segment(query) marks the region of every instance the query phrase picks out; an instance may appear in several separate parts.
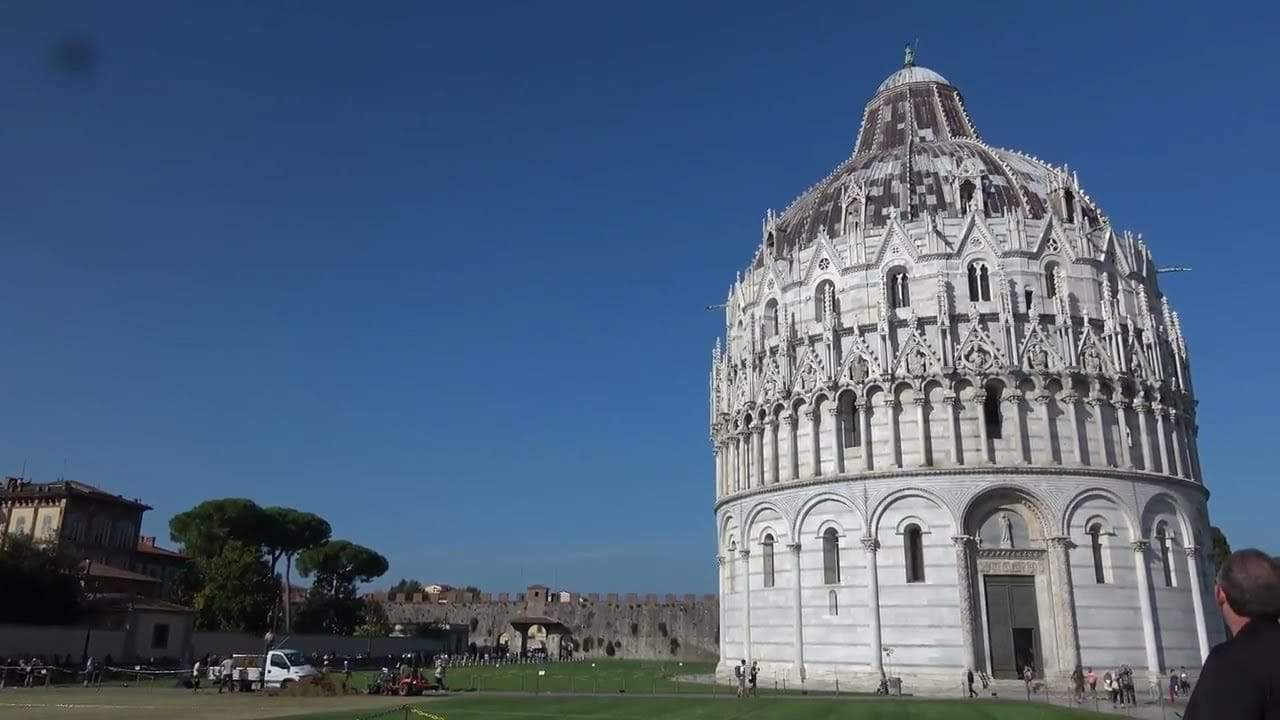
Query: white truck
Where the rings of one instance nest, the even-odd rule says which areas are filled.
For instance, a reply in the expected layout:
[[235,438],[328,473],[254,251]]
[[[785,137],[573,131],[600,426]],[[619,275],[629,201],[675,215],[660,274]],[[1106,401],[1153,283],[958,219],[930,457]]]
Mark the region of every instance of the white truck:
[[[312,682],[319,679],[321,674],[299,651],[287,649],[277,649],[267,652],[266,687],[285,689],[296,682]],[[251,690],[261,688],[261,654],[233,654],[232,659],[233,682],[239,687],[247,685]],[[218,681],[219,665],[211,662],[213,666],[209,668],[209,679],[214,682]]]

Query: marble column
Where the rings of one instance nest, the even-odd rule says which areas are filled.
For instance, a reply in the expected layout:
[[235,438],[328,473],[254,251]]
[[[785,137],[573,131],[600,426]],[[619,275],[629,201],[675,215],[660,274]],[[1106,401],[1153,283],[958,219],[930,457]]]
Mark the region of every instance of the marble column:
[[743,634],[743,657],[747,662],[750,667],[752,660],[751,625],[751,571],[749,559],[750,553],[749,549],[743,548],[740,552],[744,571],[743,586],[744,591]]
[[837,473],[843,473],[845,468],[842,438],[842,419],[839,412],[839,402],[835,401],[826,410],[828,418],[829,431],[833,453],[833,459],[832,472]]
[[1147,424],[1145,417],[1150,411],[1150,406],[1144,402],[1138,402],[1134,404],[1137,420],[1139,439],[1141,446],[1144,466],[1144,470],[1148,472],[1155,472],[1152,445],[1150,435],[1147,428]]
[[788,411],[783,416],[787,429],[787,443],[788,447],[787,468],[788,479],[799,479],[799,471],[796,420],[794,411]]
[[950,436],[953,461],[955,465],[964,465],[963,442],[960,426],[957,398],[953,393],[946,393],[943,398],[943,402],[946,409],[948,430]]
[[779,439],[779,423],[777,419],[771,419],[767,422],[766,439],[766,483],[777,484],[780,480]]
[[1160,403],[1155,403],[1152,408],[1155,414],[1157,431],[1158,445],[1160,456],[1161,473],[1168,475],[1176,475],[1170,465],[1170,456],[1166,434],[1165,421],[1165,406]]
[[899,435],[898,420],[896,411],[899,405],[896,399],[890,397],[886,397],[883,402],[884,407],[887,415],[887,422],[890,432],[889,452],[891,461],[894,466],[899,468],[902,466],[899,450]]
[[1150,583],[1151,585],[1147,555],[1150,543],[1144,539],[1131,543],[1134,554],[1135,565],[1140,603],[1143,634],[1149,676],[1154,679],[1161,676],[1158,657]]
[[757,425],[753,427],[754,442],[754,487],[763,487],[766,483],[766,475],[764,459],[764,440],[765,428],[761,425]]
[[971,401],[971,405],[974,409],[979,432],[980,451],[979,456],[981,464],[988,464],[992,463],[990,445],[990,440],[985,417],[985,408],[986,392],[975,392]]
[[971,555],[972,538],[963,534],[951,537],[954,544],[960,605],[960,624],[962,640],[962,648],[964,667],[976,670],[975,635],[976,609],[973,566]]
[[1022,413],[1023,397],[1021,393],[1016,391],[1009,391],[1004,395],[1003,400],[1011,410],[1013,421],[1014,447],[1016,455],[1016,464],[1025,464],[1030,461],[1029,452],[1025,447],[1023,441],[1023,420]]
[[916,417],[918,432],[918,439],[920,458],[920,465],[926,467],[932,465],[931,458],[932,449],[929,424],[926,415],[926,409],[927,399],[921,395],[912,399],[916,407]]
[[726,592],[725,572],[725,559],[723,555],[716,555],[718,573],[719,597],[719,650],[721,663],[726,663],[728,659],[726,615],[727,615],[728,596]]
[[1186,477],[1185,466],[1186,464],[1183,455],[1183,444],[1181,440],[1181,430],[1180,413],[1176,408],[1169,407],[1168,412],[1171,426],[1170,431],[1170,435],[1172,443],[1173,469],[1173,475],[1181,477]]
[[802,682],[805,678],[803,632],[802,580],[801,565],[801,546],[798,542],[787,545],[792,552],[793,569],[793,609],[794,629],[793,633],[794,651],[794,670]]
[[861,426],[861,445],[864,470],[869,471],[873,470],[872,447],[872,439],[870,415],[870,402],[864,399],[857,404],[857,411],[859,415]]
[[1048,562],[1053,584],[1051,589],[1054,606],[1059,653],[1059,672],[1068,676],[1080,663],[1079,637],[1074,596],[1074,589],[1070,566],[1070,550],[1074,545],[1068,537],[1059,536],[1047,538],[1046,543],[1049,551]]
[[1085,431],[1079,420],[1079,396],[1073,392],[1067,392],[1062,396],[1061,401],[1066,404],[1074,443],[1075,464],[1082,465],[1088,464],[1086,445]]
[[809,474],[812,477],[819,477],[821,472],[820,438],[819,417],[811,407],[804,411],[804,418],[810,430],[809,436],[810,436],[811,455],[810,459]]
[[869,639],[872,671],[881,676],[884,675],[880,608],[878,584],[878,573],[877,552],[879,548],[879,543],[875,538],[865,537],[861,540],[865,553],[868,573],[867,600],[869,624]]
[[1130,469],[1135,468],[1130,441],[1132,435],[1128,420],[1128,409],[1132,406],[1128,401],[1116,399],[1112,402],[1116,416],[1116,421],[1119,437],[1117,458],[1119,466]]
[[1193,609],[1195,614],[1195,618],[1198,646],[1202,662],[1207,658],[1210,648],[1207,633],[1207,622],[1204,607],[1204,588],[1201,582],[1199,565],[1201,554],[1199,547],[1194,545],[1185,548],[1189,573],[1189,584],[1192,591]]
[[1092,396],[1087,402],[1092,412],[1098,432],[1099,445],[1098,449],[1099,459],[1098,466],[1111,466],[1107,448],[1107,427],[1105,419],[1105,411],[1106,399],[1101,396]]
[[739,438],[735,435],[729,439],[730,469],[730,483],[734,492],[740,490],[739,458],[738,447]]
[[1045,452],[1046,454],[1046,464],[1059,464],[1053,449],[1053,422],[1051,402],[1053,396],[1048,393],[1043,393],[1035,397],[1035,401],[1041,406],[1042,410]]

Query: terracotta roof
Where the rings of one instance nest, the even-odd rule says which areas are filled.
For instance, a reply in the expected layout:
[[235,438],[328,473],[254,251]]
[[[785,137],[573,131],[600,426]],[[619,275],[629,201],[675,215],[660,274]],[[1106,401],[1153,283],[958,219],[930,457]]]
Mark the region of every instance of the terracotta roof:
[[126,611],[131,610],[144,610],[183,613],[195,613],[194,609],[186,606],[162,600],[135,595],[114,593],[94,595],[87,599],[87,604],[95,609],[104,610]]
[[137,544],[136,550],[141,553],[173,558],[178,559],[187,559],[183,553],[173,550],[161,547],[156,545],[154,537],[140,538]]
[[92,577],[119,579],[152,583],[160,583],[160,580],[147,575],[116,567],[100,563],[89,563],[88,575]]
[[89,497],[101,501],[127,505],[147,510],[153,509],[139,500],[126,498],[122,496],[113,494],[87,483],[71,480],[61,480],[45,483],[21,482],[15,486],[8,484],[0,491],[0,497],[13,498],[48,496],[62,497],[69,496]]

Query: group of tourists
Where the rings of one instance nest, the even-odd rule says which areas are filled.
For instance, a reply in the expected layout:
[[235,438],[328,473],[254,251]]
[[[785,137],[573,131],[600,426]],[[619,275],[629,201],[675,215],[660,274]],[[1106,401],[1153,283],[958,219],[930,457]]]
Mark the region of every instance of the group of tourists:
[[756,696],[757,692],[759,669],[758,663],[754,662],[748,667],[744,658],[734,669],[736,685],[736,696],[740,698]]
[[1127,665],[1122,665],[1113,670],[1107,670],[1103,673],[1102,680],[1103,690],[1107,695],[1113,707],[1126,708],[1136,706],[1136,688],[1132,668]]

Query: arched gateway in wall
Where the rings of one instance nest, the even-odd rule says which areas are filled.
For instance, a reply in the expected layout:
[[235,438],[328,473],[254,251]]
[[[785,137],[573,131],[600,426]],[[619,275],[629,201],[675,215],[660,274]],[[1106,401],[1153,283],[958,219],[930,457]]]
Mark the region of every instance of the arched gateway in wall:
[[874,681],[885,672],[921,683],[954,684],[964,667],[1010,676],[1029,663],[1040,675],[1065,676],[1076,666],[1197,667],[1222,628],[1205,614],[1213,608],[1200,549],[1209,534],[1188,355],[1179,318],[1160,289],[1150,249],[1141,239],[1117,230],[1070,170],[982,141],[956,88],[938,73],[909,63],[882,83],[867,106],[853,154],[780,213],[766,212],[756,253],[727,291],[725,339],[715,342],[710,381],[720,573],[721,673],[743,658],[760,663],[766,673],[812,683]]

